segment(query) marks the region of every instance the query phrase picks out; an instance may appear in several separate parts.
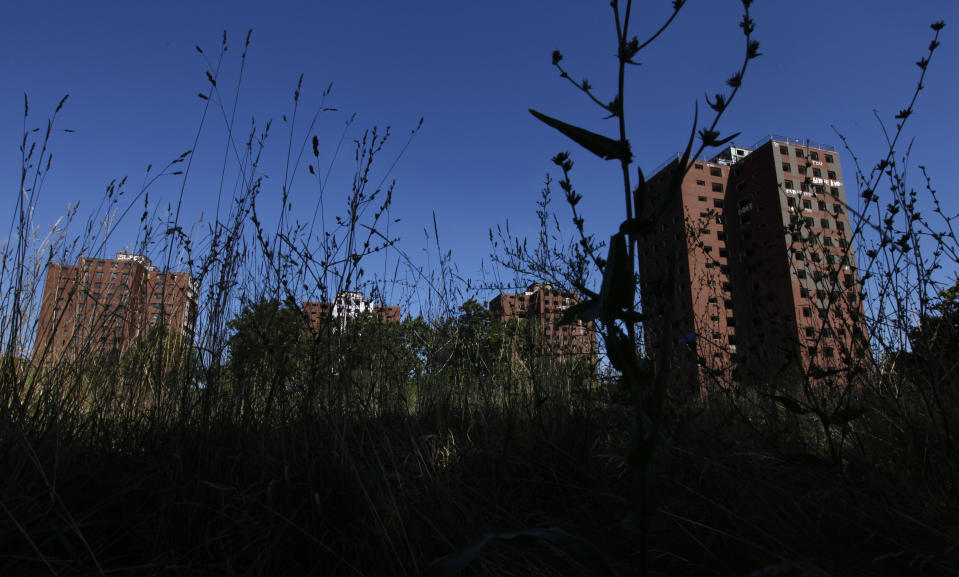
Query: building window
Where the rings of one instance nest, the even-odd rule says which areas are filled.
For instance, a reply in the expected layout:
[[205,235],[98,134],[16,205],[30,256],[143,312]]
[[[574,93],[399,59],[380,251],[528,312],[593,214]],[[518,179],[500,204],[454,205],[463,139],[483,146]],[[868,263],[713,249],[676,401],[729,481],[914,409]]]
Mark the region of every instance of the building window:
[[720,177],[722,176],[722,172],[720,168],[719,167],[711,166],[710,169],[710,175],[712,176],[716,176]]
[[817,177],[821,177],[821,170],[818,168],[813,168],[813,176]]
[[800,165],[800,166],[797,167],[798,173],[803,175],[807,174],[807,170],[805,166]]
[[783,163],[782,167],[784,172],[792,172],[791,167],[792,166],[788,163]]
[[831,170],[830,170],[826,173],[828,174],[828,178],[834,180],[836,179],[836,172]]
[[818,152],[814,151],[810,151],[810,158],[813,160],[819,160],[819,157]]
[[780,145],[779,148],[780,153],[784,155],[788,155],[788,147],[783,145]]
[[786,181],[785,179],[784,187],[787,189],[792,189],[794,188],[794,184],[792,180],[787,179]]
[[840,190],[836,187],[830,187],[830,194],[834,197],[838,197],[839,191]]
[[807,277],[807,273],[805,269],[798,269],[797,272],[797,278],[802,279],[806,279]]
[[694,165],[696,170],[701,170],[703,169],[703,165],[701,163],[697,163]]
[[[696,184],[700,186],[705,186],[705,181],[703,180],[696,180]],[[704,198],[703,199],[704,201]]]
[[841,222],[837,222],[836,228],[840,231],[844,231],[845,227],[844,223]]
[[827,210],[826,203],[823,201],[818,201],[818,209],[822,211],[823,211]]
[[[725,202],[721,199],[713,199],[713,204],[715,208],[723,208]],[[722,185],[720,183],[720,187],[720,189]]]
[[803,152],[802,150],[797,148],[795,152],[796,152],[796,157],[799,158],[803,158],[804,156]]
[[805,298],[809,298],[809,291],[806,287],[801,287],[800,290],[800,297]]
[[811,200],[803,200],[803,208],[811,210],[812,206]]
[[803,317],[808,318],[812,317],[811,313],[811,309],[808,307],[803,307],[802,309],[802,313]]
[[830,222],[827,218],[823,218],[819,220],[822,227],[822,228],[826,229],[830,229]]
[[722,183],[718,182],[713,182],[711,187],[713,192],[723,192],[723,187]]

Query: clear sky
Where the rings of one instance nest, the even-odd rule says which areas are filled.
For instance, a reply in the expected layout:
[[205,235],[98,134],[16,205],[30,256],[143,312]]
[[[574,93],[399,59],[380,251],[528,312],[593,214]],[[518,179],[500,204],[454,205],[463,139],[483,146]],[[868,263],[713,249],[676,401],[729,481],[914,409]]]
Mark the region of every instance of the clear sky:
[[[219,85],[232,100],[244,35],[254,29],[237,111],[237,128],[245,135],[252,118],[275,121],[262,166],[267,177],[262,203],[278,202],[289,135],[281,116],[290,113],[297,76],[304,74],[301,114],[314,112],[326,86],[334,85],[326,104],[339,110],[321,115],[316,130],[327,163],[349,115],[357,114],[352,139],[364,127],[392,125],[394,138],[376,175],[382,176],[421,116],[425,125],[389,176],[397,181],[391,231],[418,262],[425,262],[423,229],[431,230],[435,211],[444,250],[451,250],[462,275],[475,279],[490,251],[488,229],[509,219],[515,231],[535,233],[535,204],[553,154],[569,149],[577,163],[574,175],[590,229],[604,237],[623,217],[617,167],[589,155],[528,115],[528,107],[612,136],[615,125],[555,73],[549,62],[552,50],[561,49],[566,66],[576,78],[588,77],[599,93],[611,97],[615,88],[615,40],[608,2],[559,1],[267,2],[136,2],[9,0],[0,9],[0,173],[7,184],[6,211],[13,208],[19,177],[24,92],[31,100],[29,127],[42,126],[64,93],[71,96],[57,122],[75,133],[54,135],[54,163],[36,210],[36,224],[47,227],[78,200],[82,217],[95,210],[110,179],[128,175],[134,192],[151,163],[157,168],[192,147],[204,104],[196,93],[207,90],[207,64],[194,45],[215,59],[224,29],[229,45]],[[752,62],[742,90],[721,126],[724,132],[742,131],[736,143],[745,147],[772,133],[840,145],[834,127],[847,136],[857,155],[872,164],[881,150],[882,135],[873,110],[887,123],[909,100],[932,33],[928,24],[941,19],[947,23],[907,135],[914,138],[913,163],[926,165],[952,213],[959,212],[950,172],[955,159],[959,119],[955,106],[959,77],[959,4],[953,0],[784,1],[758,0],[752,10],[763,55]],[[742,59],[738,0],[690,0],[670,30],[639,57],[642,65],[630,71],[626,104],[633,150],[640,165],[648,171],[682,148],[690,128],[694,103],[719,90]],[[186,228],[215,213],[225,140],[223,115],[217,110],[207,119],[186,186],[182,221]],[[636,2],[633,30],[643,38],[668,15],[670,1]],[[333,210],[342,205],[354,161],[348,149],[336,160],[328,196]],[[297,218],[310,219],[317,188],[301,166],[293,195]],[[177,199],[183,178],[170,176],[150,187],[151,204],[161,208]],[[141,209],[135,209],[105,247],[108,255],[132,243]],[[840,154],[851,198],[854,194],[852,157]],[[306,124],[299,124],[296,140],[306,137]]]

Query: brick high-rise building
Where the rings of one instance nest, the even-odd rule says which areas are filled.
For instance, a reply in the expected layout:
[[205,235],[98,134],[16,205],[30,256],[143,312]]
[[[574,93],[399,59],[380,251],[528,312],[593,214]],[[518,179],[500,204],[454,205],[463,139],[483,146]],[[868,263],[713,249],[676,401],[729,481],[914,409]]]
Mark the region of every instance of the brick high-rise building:
[[333,303],[325,302],[305,302],[301,303],[301,309],[314,327],[318,327],[322,320],[331,319],[339,319],[342,327],[348,320],[362,313],[371,312],[375,314],[382,320],[388,322],[399,322],[401,318],[401,307],[376,305],[370,300],[365,298],[363,293],[352,291],[343,291],[335,298]]
[[192,340],[197,315],[196,290],[191,274],[157,270],[146,256],[120,253],[113,259],[81,257],[77,265],[48,265],[33,355],[35,362],[54,363],[78,358],[84,355],[126,351],[133,339],[145,334],[152,325],[162,324]]
[[579,299],[575,293],[553,289],[550,284],[533,284],[526,292],[516,294],[502,293],[489,302],[489,309],[503,321],[510,319],[534,319],[542,331],[543,340],[540,346],[543,353],[561,358],[586,355],[594,358],[597,352],[595,326],[591,323],[584,323],[579,319],[562,326],[555,326],[568,307],[578,303]]
[[704,386],[707,382],[746,384],[764,389],[804,378],[821,379],[830,374],[849,376],[845,369],[862,365],[868,346],[861,318],[862,305],[846,207],[846,193],[835,147],[771,135],[750,148],[731,147],[709,161],[693,161],[680,187],[680,198],[670,198],[669,184],[680,159],[670,161],[649,179],[649,193],[644,204],[644,217],[654,218],[654,230],[641,240],[639,262],[647,344],[653,354],[662,349],[665,319],[671,318],[679,379]]

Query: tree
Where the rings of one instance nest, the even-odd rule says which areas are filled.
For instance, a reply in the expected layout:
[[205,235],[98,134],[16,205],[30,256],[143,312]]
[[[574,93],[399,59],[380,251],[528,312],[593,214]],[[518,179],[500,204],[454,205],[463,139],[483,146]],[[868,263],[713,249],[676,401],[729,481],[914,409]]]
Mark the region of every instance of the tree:
[[227,366],[228,381],[226,394],[229,398],[233,418],[246,419],[262,412],[264,419],[280,390],[280,385],[288,381],[294,373],[295,365],[302,362],[307,352],[306,326],[299,310],[275,299],[264,298],[254,304],[246,306],[239,315],[227,324],[232,333],[228,341],[229,355]]
[[955,356],[959,342],[959,280],[950,287],[940,292],[932,310],[935,314],[926,315],[908,332],[910,350],[901,350],[889,355],[884,362],[879,389],[874,392],[873,403],[881,408],[880,413],[888,423],[879,422],[872,425],[881,428],[871,436],[884,441],[889,448],[885,453],[898,457],[898,468],[920,471],[923,476],[936,479],[936,483],[947,489],[959,490],[959,470],[957,466],[956,425],[959,421],[959,359]]
[[913,354],[921,363],[927,365],[927,369],[946,369],[940,376],[945,379],[957,381],[955,351],[959,341],[959,279],[955,284],[939,293],[938,301],[931,307],[935,314],[925,316],[908,334]]

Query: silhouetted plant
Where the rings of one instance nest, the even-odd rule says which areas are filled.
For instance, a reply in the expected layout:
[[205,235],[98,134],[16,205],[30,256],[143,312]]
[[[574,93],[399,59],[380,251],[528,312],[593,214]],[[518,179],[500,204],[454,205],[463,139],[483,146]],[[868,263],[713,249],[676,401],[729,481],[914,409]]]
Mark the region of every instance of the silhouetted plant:
[[[583,255],[593,262],[602,274],[602,284],[597,292],[583,285],[575,288],[588,296],[587,300],[569,309],[563,321],[568,322],[574,318],[601,322],[604,328],[605,344],[610,363],[623,375],[624,383],[632,394],[635,410],[633,421],[633,441],[629,462],[634,485],[630,501],[639,524],[640,574],[648,574],[648,539],[650,510],[648,488],[652,462],[660,437],[667,392],[674,378],[671,363],[674,335],[670,316],[674,307],[668,307],[655,364],[646,363],[640,356],[639,340],[642,312],[636,310],[637,285],[636,250],[642,240],[653,233],[658,215],[647,213],[649,190],[641,169],[637,170],[637,182],[634,186],[631,175],[633,156],[627,132],[625,80],[627,68],[636,65],[635,57],[669,27],[685,3],[681,0],[674,1],[671,16],[646,40],[630,35],[632,1],[611,1],[615,23],[618,67],[617,89],[609,100],[599,96],[588,80],[577,81],[563,66],[563,54],[557,50],[552,53],[552,62],[562,76],[618,124],[615,138],[566,123],[531,109],[533,115],[600,158],[617,162],[621,171],[625,208],[625,217],[618,232],[610,237],[605,259],[597,253],[598,247],[585,231],[583,218],[576,208],[582,196],[574,188],[571,177],[573,162],[567,152],[555,155],[552,162],[563,171],[559,183],[573,212],[573,221],[579,234]],[[706,149],[723,145],[739,134],[722,137],[717,128],[720,120],[739,90],[749,62],[759,55],[759,44],[753,37],[754,23],[749,14],[751,0],[744,0],[741,28],[745,38],[745,51],[742,63],[727,82],[731,94],[718,93],[707,103],[714,115],[708,125],[698,130],[698,105],[694,115],[693,127],[680,160],[675,166],[666,203],[679,202],[681,184],[694,159]],[[670,269],[666,287],[676,284],[676,269]]]

